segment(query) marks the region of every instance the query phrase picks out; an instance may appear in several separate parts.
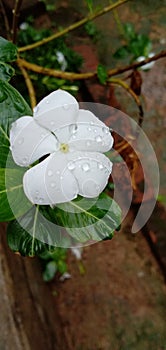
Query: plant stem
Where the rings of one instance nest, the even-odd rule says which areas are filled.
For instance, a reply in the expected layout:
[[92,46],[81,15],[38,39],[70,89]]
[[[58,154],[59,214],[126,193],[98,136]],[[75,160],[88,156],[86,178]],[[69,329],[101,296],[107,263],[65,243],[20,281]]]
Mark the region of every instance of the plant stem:
[[[29,70],[30,70],[36,73],[51,76],[68,80],[83,80],[92,78],[97,76],[97,71],[88,72],[84,73],[64,72],[65,71],[55,70],[50,68],[46,68],[29,62],[23,59],[19,58],[18,58],[16,62],[17,64],[22,66]],[[135,69],[144,65],[150,62],[155,61],[166,56],[166,50],[161,51],[161,52],[150,58],[146,58],[146,59],[140,62],[136,62],[130,65],[125,66],[123,67],[112,69],[107,72],[109,77],[124,73],[124,72]]]
[[31,108],[33,109],[36,105],[37,104],[35,92],[32,82],[25,68],[20,64],[18,64],[19,67],[25,80],[26,85],[28,90],[30,100]]
[[144,118],[144,113],[143,109],[139,96],[135,94],[135,92],[131,89],[127,83],[120,79],[112,78],[110,78],[109,81],[110,83],[119,85],[120,86],[126,90],[132,97],[137,105],[139,110],[139,117],[138,124],[139,128],[136,131],[136,136],[138,136],[139,130],[142,126]]
[[11,34],[12,32],[12,42],[15,43],[16,43],[17,33],[17,28],[18,20],[20,12],[20,10],[23,0],[16,0],[15,2],[15,6],[13,10],[13,16],[12,29]]
[[10,28],[8,19],[6,13],[2,0],[0,0],[0,3],[2,14],[4,18],[4,22],[6,30],[7,39],[10,40],[11,38]]
[[89,21],[91,21],[98,17],[107,13],[108,12],[109,12],[123,4],[132,0],[120,0],[115,3],[105,7],[102,9],[95,12],[91,13],[86,17],[79,21],[60,31],[59,32],[52,35],[47,38],[42,39],[42,40],[37,42],[23,47],[18,50],[20,52],[21,52],[33,49],[47,43],[64,35],[83,25]]

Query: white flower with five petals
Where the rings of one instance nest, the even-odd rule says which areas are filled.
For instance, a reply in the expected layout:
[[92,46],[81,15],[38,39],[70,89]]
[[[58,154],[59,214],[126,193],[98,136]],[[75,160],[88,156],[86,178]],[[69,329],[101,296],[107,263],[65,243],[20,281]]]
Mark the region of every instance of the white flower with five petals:
[[23,178],[23,185],[24,191],[29,200],[34,204],[53,205],[70,201],[79,195],[89,198],[97,197],[103,190],[107,184],[112,168],[112,164],[108,158],[103,153],[109,151],[113,144],[113,139],[108,127],[102,122],[91,112],[87,110],[79,109],[78,103],[74,97],[68,93],[62,90],[58,90],[45,97],[34,109],[34,116],[23,116],[13,123],[10,133],[10,139],[12,155],[15,163],[23,167],[31,165],[39,159],[39,162],[26,171]]

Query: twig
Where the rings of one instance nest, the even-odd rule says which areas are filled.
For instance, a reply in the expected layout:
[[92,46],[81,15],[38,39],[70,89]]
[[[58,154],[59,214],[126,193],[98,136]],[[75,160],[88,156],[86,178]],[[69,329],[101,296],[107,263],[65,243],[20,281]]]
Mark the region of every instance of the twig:
[[131,89],[127,83],[120,79],[112,78],[110,78],[109,81],[110,83],[115,84],[116,84],[122,87],[132,96],[136,103],[138,107],[139,111],[139,117],[138,124],[139,128],[137,128],[135,136],[136,137],[138,136],[140,128],[142,127],[142,125],[144,118],[144,113],[143,109],[139,96],[135,94],[135,92]]
[[23,59],[19,58],[18,58],[16,62],[16,63],[21,64],[21,66],[25,67],[25,68],[37,73],[45,75],[68,80],[82,80],[94,77],[96,74],[96,72],[78,73],[70,72],[66,72],[58,70],[55,70],[50,68],[46,68],[27,61]]
[[20,10],[23,0],[16,0],[15,2],[15,6],[13,10],[13,16],[12,29],[11,34],[12,32],[12,39],[13,43],[16,43],[17,33],[17,26],[19,15]]
[[37,42],[23,47],[18,50],[20,52],[21,52],[33,49],[47,43],[64,35],[83,25],[89,21],[91,21],[98,17],[107,13],[118,7],[123,4],[132,0],[120,0],[115,3],[105,7],[103,9],[99,10],[96,12],[91,13],[86,17],[79,21],[60,31],[59,32],[52,35],[47,38],[42,39],[42,40]]
[[153,61],[155,61],[166,56],[166,50],[162,50],[157,54],[152,57],[147,58],[144,60],[140,62],[136,62],[126,66],[113,69],[107,71],[109,76],[113,76],[124,73],[124,72],[138,68],[144,65]]
[[30,101],[30,102],[32,109],[36,106],[37,103],[36,98],[35,91],[31,80],[25,68],[20,64],[18,64],[19,69],[20,69],[23,76],[25,80],[26,85],[28,90]]
[[[51,76],[68,80],[83,80],[92,78],[96,76],[97,76],[97,71],[82,73],[66,72],[49,68],[47,68],[31,63],[23,59],[19,58],[18,58],[16,62],[27,69],[40,74]],[[166,50],[161,51],[161,52],[150,58],[148,58],[142,61],[137,63],[137,62],[130,65],[125,66],[125,67],[108,70],[108,76],[111,77],[122,73],[142,66],[150,62],[155,61],[166,56]]]
[[2,12],[2,14],[4,18],[4,22],[6,30],[7,39],[10,40],[11,40],[11,36],[9,23],[6,13],[2,0],[0,0],[0,4]]

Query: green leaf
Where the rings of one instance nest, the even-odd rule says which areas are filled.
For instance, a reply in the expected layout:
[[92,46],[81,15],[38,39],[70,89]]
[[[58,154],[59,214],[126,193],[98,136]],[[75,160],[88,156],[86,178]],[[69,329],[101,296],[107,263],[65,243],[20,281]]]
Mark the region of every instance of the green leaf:
[[17,168],[19,169],[13,169],[8,168],[4,169],[0,169],[0,221],[10,221],[12,220],[16,217],[18,217],[22,215],[29,210],[29,209],[32,205],[28,200],[24,193],[23,188],[22,180],[25,170],[26,169]]
[[32,256],[41,254],[41,253],[47,249],[49,248],[46,244],[35,238],[20,226],[19,222],[16,219],[8,224],[7,231],[7,241],[9,246],[11,250],[15,252],[19,252],[22,256]]
[[98,241],[103,239],[107,237],[112,237],[115,229],[120,225],[121,221],[121,211],[119,207],[115,201],[104,193],[102,193],[98,198],[94,199],[80,198],[80,197],[76,200],[70,202],[57,205],[54,209],[48,208],[47,211],[47,218],[49,217],[50,221],[55,222],[61,226],[66,228],[67,232],[78,242],[82,243],[86,242],[90,240]]
[[58,271],[62,274],[64,274],[67,270],[67,263],[66,265],[65,261],[61,260],[58,261],[58,265],[57,268],[58,266]]
[[17,59],[17,49],[16,45],[15,45],[7,40],[0,36],[0,60],[5,62],[9,62],[13,61]]
[[101,64],[99,64],[97,68],[97,75],[99,80],[101,84],[105,84],[108,77],[108,73],[107,72],[106,67]]
[[118,49],[116,51],[113,56],[118,59],[122,59],[128,57],[129,55],[128,47],[127,46],[123,46]]
[[2,80],[9,81],[14,74],[15,74],[15,70],[8,64],[1,61],[0,62],[0,79]]
[[0,80],[0,153],[1,155],[0,166],[4,168],[6,166],[6,162],[9,151],[9,133],[11,125],[14,121],[24,115],[32,115],[32,111],[24,99],[17,90],[13,87],[7,82],[2,80]]
[[93,0],[85,0],[89,9],[90,12],[92,12],[93,6]]
[[45,269],[43,273],[43,279],[46,283],[47,282],[51,281],[54,277],[56,273],[57,269],[57,265],[56,265],[55,261],[51,261],[47,263],[45,267]]
[[135,28],[134,30],[134,25],[132,23],[128,22],[129,23],[125,23],[123,26],[125,34],[126,39],[130,41],[131,40],[135,38],[136,37]]

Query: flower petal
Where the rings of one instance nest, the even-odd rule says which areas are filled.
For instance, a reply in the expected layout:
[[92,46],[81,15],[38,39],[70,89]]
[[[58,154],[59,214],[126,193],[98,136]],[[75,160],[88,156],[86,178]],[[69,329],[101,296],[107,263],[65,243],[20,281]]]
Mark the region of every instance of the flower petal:
[[54,132],[56,129],[75,123],[77,119],[77,117],[79,106],[76,100],[72,95],[65,91],[61,90],[58,90],[53,92],[49,95],[43,99],[39,103],[34,109],[34,117],[36,121],[37,122],[44,127]]
[[66,202],[70,201],[76,197],[78,193],[78,187],[77,182],[71,171],[68,169],[66,155],[58,151],[48,157],[43,161],[27,171],[24,176],[23,181],[24,192],[31,202],[35,204],[50,205]]
[[11,149],[13,157],[15,163],[21,166],[27,166],[31,164],[46,154],[51,153],[55,151],[59,148],[59,144],[57,140],[54,135],[53,135],[47,130],[42,127],[36,123],[33,117],[25,116],[20,118],[12,124],[12,126],[10,133],[10,137]]
[[85,197],[91,198],[96,197],[103,191],[107,184],[112,168],[112,164],[108,158],[104,155],[100,153],[94,152],[72,152],[67,154],[68,160],[68,169],[72,171],[73,174],[77,181],[79,188],[79,194]]
[[[69,142],[68,142],[72,149],[76,150],[87,151],[107,152],[113,145],[113,138],[110,132],[108,127],[102,122],[91,112],[87,110],[79,110],[79,113],[77,121],[75,128],[71,126],[71,130]],[[58,133],[57,136],[58,138]]]

